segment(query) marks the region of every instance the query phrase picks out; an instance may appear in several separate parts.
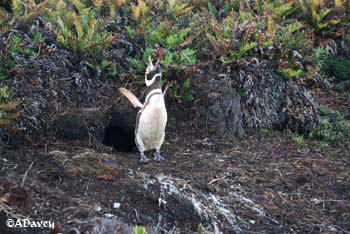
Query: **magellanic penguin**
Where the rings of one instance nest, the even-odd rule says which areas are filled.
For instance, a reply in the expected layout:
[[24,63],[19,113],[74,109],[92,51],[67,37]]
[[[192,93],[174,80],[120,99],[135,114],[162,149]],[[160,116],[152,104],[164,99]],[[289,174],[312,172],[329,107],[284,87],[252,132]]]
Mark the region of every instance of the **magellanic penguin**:
[[149,64],[146,70],[145,77],[145,83],[147,87],[145,101],[143,105],[130,91],[120,87],[119,91],[127,97],[135,107],[141,108],[137,115],[135,131],[135,142],[140,154],[140,160],[143,162],[147,162],[150,160],[144,155],[144,151],[155,150],[154,156],[154,160],[161,161],[165,159],[160,154],[160,149],[163,143],[165,135],[165,131],[167,120],[167,111],[165,106],[164,97],[162,90],[162,77],[161,68],[158,62],[154,65],[153,65],[151,57],[149,57]]

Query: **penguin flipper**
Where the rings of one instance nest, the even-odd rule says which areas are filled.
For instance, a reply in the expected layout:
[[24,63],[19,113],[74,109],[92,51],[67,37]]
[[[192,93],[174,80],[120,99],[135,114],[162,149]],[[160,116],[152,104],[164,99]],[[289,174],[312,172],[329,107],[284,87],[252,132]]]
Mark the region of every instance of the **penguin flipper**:
[[126,89],[122,87],[120,89],[119,87],[119,92],[120,92],[131,102],[134,107],[139,108],[143,108],[143,105],[139,100],[133,93]]

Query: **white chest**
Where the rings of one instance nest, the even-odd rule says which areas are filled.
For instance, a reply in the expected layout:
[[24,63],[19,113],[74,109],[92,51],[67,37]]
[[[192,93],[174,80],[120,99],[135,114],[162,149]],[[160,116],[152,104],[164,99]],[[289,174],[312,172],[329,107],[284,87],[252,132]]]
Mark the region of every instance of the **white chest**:
[[144,146],[144,150],[148,150],[156,148],[162,144],[164,138],[164,134],[167,121],[167,113],[163,97],[161,93],[159,94],[155,94],[150,97],[146,102],[142,110],[140,110],[138,118],[138,125],[136,130],[136,134],[139,139]]

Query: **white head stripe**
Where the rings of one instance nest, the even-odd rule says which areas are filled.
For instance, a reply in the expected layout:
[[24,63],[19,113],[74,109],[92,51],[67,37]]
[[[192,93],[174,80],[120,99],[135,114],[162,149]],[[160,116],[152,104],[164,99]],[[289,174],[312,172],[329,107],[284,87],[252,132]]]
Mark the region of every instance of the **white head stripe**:
[[162,94],[162,90],[160,89],[155,89],[151,91],[150,91],[146,97],[144,104],[146,104],[148,100],[151,96],[152,95],[156,93],[161,94]]
[[158,76],[161,76],[161,73],[158,73],[154,75],[152,79],[154,79]]
[[154,75],[151,80],[148,80],[147,77],[147,73],[145,77],[145,82],[147,87],[153,84],[153,83],[157,76],[161,76],[161,73],[158,73]]

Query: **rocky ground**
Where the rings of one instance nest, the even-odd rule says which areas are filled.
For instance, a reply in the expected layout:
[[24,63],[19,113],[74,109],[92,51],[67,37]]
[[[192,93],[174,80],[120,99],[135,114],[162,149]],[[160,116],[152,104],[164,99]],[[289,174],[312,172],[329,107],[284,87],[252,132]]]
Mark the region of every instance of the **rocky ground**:
[[[140,164],[137,151],[126,153],[113,151],[103,146],[96,147],[85,142],[72,141],[68,142],[46,140],[43,144],[37,144],[30,147],[1,148],[0,173],[0,233],[131,233],[132,226],[137,224],[145,226],[148,233],[198,233],[199,224],[203,226],[204,233],[350,233],[350,189],[349,152],[347,147],[324,147],[318,142],[306,139],[300,145],[294,142],[290,132],[272,132],[248,135],[243,140],[224,138],[208,138],[193,134],[182,134],[168,131],[162,151],[167,160],[161,163],[153,162],[145,165]],[[8,228],[5,224],[8,217],[17,218],[28,218],[34,221],[43,220],[55,221],[55,230],[36,228]]]

